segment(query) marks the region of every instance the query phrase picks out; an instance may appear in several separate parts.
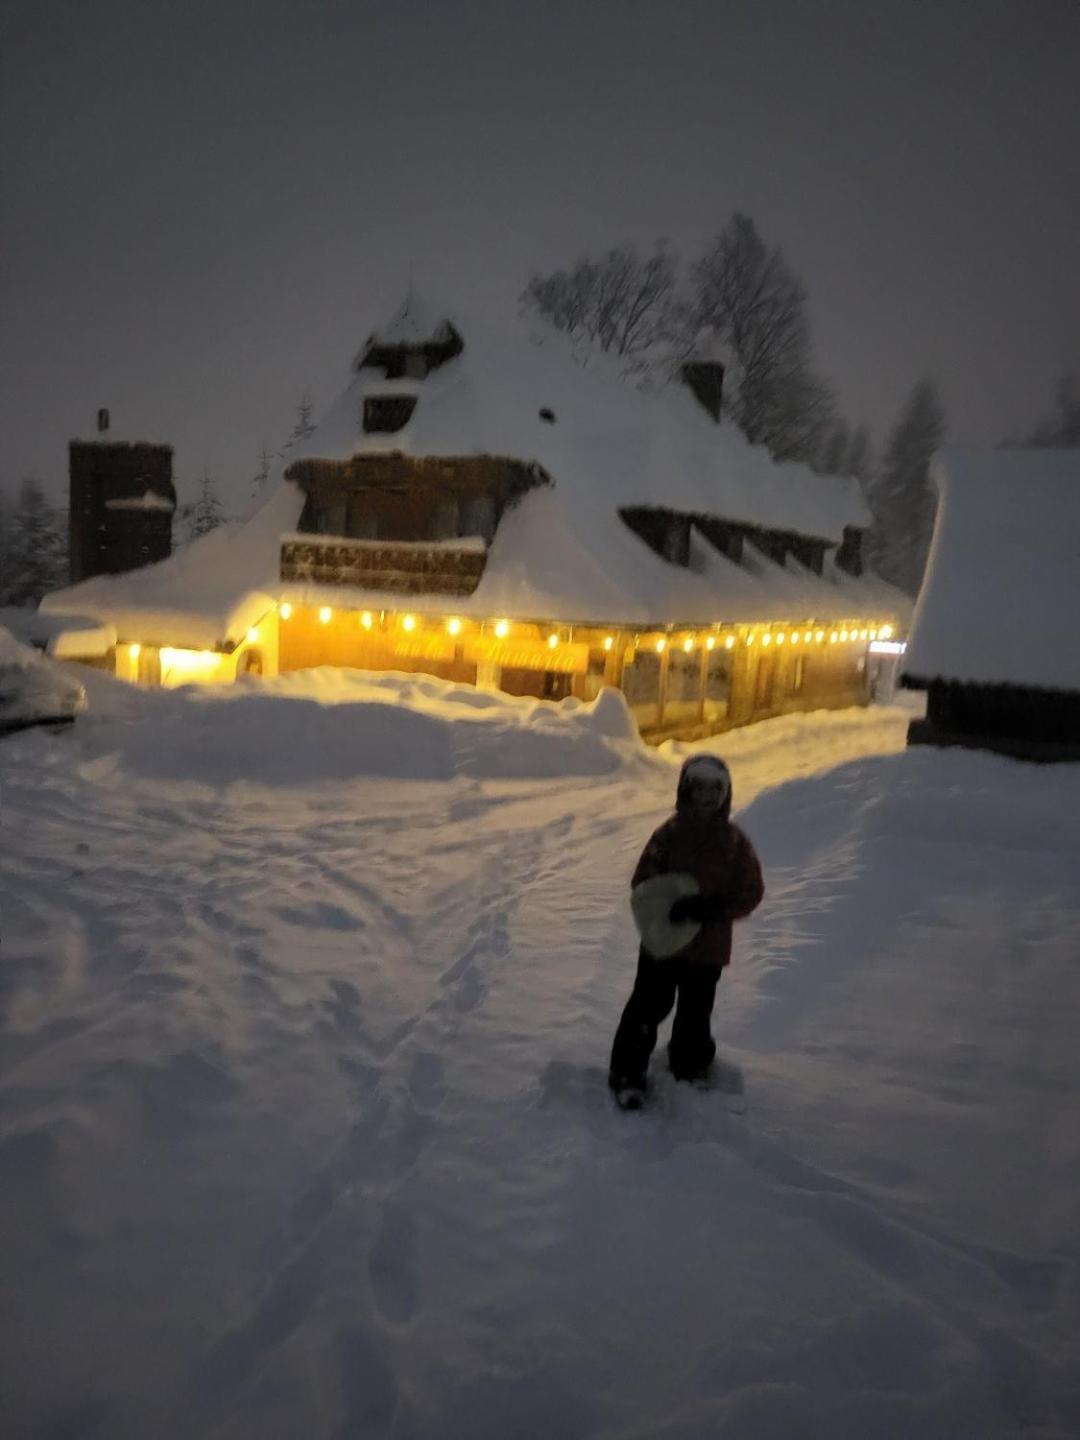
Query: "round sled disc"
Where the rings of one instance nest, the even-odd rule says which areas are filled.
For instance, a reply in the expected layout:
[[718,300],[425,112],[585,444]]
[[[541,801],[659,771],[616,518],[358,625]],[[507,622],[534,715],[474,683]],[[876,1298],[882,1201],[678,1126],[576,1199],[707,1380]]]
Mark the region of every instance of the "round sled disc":
[[652,877],[631,890],[631,907],[635,923],[645,950],[655,957],[662,959],[672,957],[688,946],[702,929],[697,921],[687,920],[674,925],[669,919],[670,908],[676,899],[699,893],[699,885],[693,876],[679,871]]

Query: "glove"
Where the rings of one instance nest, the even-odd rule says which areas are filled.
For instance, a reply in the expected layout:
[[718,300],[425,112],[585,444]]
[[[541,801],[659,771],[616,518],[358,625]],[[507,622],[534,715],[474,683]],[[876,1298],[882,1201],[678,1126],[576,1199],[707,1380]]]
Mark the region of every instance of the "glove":
[[700,923],[704,920],[705,898],[701,894],[681,897],[673,902],[669,912],[669,919],[672,924],[677,924],[689,921]]
[[709,923],[723,918],[727,911],[727,903],[724,896],[716,894],[697,894],[680,898],[673,902],[669,912],[669,921],[675,925],[689,920],[699,924]]

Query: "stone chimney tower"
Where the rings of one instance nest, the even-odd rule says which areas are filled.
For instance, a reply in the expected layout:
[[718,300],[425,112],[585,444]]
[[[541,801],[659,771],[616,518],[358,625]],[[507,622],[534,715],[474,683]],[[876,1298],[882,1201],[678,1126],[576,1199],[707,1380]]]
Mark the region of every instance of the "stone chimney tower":
[[116,440],[110,433],[110,412],[103,408],[97,411],[97,436],[92,440],[71,440],[69,447],[69,504],[70,582],[75,583],[93,576],[127,571],[166,558],[171,552],[172,517],[177,504],[172,475],[173,451],[171,445]]

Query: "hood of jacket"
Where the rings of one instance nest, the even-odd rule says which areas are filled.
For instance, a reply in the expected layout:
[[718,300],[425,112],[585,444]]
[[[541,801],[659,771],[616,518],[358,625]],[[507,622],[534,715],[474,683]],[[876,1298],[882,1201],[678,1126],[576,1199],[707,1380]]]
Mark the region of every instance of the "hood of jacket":
[[726,784],[727,793],[720,813],[722,820],[726,822],[730,820],[732,801],[732,784],[730,771],[725,761],[719,757],[708,753],[699,753],[687,757],[680,768],[676,798],[676,813],[685,819],[689,813],[689,788],[691,780],[699,775]]

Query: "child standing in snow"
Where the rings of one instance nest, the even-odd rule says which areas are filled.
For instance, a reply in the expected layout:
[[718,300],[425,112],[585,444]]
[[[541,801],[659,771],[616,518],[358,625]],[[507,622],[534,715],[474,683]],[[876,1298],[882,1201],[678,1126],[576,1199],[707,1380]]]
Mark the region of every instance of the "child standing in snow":
[[[748,916],[762,901],[764,889],[760,864],[750,840],[730,819],[732,795],[730,774],[724,761],[712,755],[694,755],[683,763],[679,777],[675,813],[652,834],[640,858],[631,881],[632,890],[660,876],[672,876],[673,886],[653,885],[638,897],[655,896],[665,913],[654,917],[649,933],[668,933],[668,958],[659,958],[641,945],[635,982],[614,1038],[608,1081],[621,1105],[635,1109],[644,1098],[648,1062],[656,1043],[658,1027],[678,1001],[667,1058],[677,1080],[706,1077],[717,1050],[709,1028],[717,981],[730,959],[733,921]],[[669,928],[684,925],[688,943],[672,954],[669,947],[681,937]],[[698,891],[672,900],[681,880],[683,888]],[[640,923],[643,906],[634,907]]]

